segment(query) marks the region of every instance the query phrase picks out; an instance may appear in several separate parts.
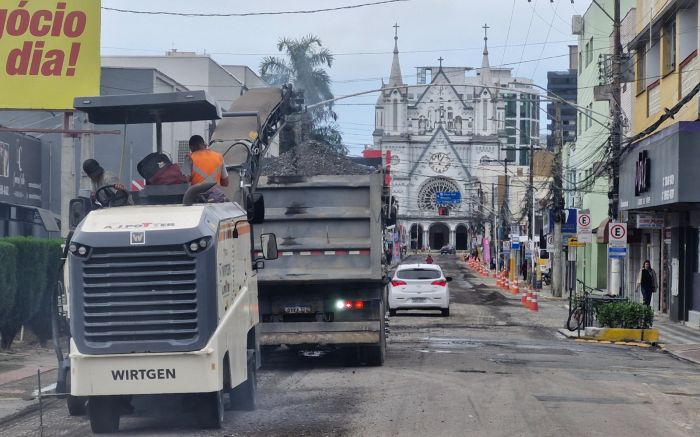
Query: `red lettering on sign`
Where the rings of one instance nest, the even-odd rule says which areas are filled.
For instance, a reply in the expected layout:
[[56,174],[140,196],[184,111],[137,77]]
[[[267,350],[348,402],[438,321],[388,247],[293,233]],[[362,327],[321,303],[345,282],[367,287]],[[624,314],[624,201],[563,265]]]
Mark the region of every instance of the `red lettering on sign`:
[[57,49],[49,49],[49,40],[36,40],[32,38],[59,37],[77,38],[85,33],[88,21],[87,14],[82,10],[66,12],[67,2],[56,2],[53,10],[45,9],[30,11],[26,9],[29,0],[20,0],[15,9],[0,9],[0,40],[4,37],[19,37],[16,47],[10,50],[6,59],[5,72],[11,76],[75,76],[81,48],[81,42],[72,43],[69,50]]

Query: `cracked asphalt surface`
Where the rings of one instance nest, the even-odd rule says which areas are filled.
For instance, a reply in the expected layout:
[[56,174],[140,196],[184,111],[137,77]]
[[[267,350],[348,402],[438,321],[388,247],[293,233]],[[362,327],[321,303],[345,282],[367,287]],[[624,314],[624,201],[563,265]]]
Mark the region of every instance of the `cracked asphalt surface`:
[[[151,411],[144,412],[140,403],[134,415],[122,417],[120,434],[130,436],[427,436],[638,436],[643,435],[700,436],[700,366],[677,360],[653,348],[646,349],[623,346],[583,343],[562,339],[555,330],[563,325],[566,314],[562,301],[540,299],[540,312],[532,313],[522,307],[518,299],[485,285],[483,279],[458,265],[454,256],[436,256],[436,261],[455,280],[449,284],[452,297],[451,317],[442,317],[437,313],[405,312],[391,318],[386,364],[382,367],[347,367],[339,353],[307,358],[288,351],[276,351],[259,375],[258,409],[252,412],[227,411],[224,429],[215,431],[197,429],[193,419],[179,408],[177,400],[160,398],[146,402]],[[87,418],[69,417],[63,402],[54,400],[44,408],[44,436],[91,435]],[[0,436],[40,436],[38,412],[0,426]]]

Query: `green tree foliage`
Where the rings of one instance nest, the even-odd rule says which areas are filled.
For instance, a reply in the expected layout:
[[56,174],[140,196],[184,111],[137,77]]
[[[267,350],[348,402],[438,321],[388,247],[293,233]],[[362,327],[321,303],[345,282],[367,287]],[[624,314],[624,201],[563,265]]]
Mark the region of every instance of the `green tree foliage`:
[[51,326],[51,312],[54,301],[53,296],[56,290],[57,282],[61,279],[62,271],[60,270],[62,253],[61,246],[62,240],[44,240],[42,243],[47,254],[47,262],[46,283],[41,294],[38,296],[39,302],[39,306],[37,311],[34,315],[26,324],[34,333],[42,345],[45,345],[46,341],[50,339],[52,335]]
[[0,241],[0,321],[5,320],[11,313],[14,306],[16,287],[16,273],[15,275],[17,250],[14,245]]
[[[334,98],[331,88],[331,80],[326,68],[332,67],[334,57],[328,49],[323,47],[320,38],[314,35],[308,35],[299,39],[281,38],[277,46],[278,51],[284,53],[285,57],[268,56],[263,59],[260,65],[260,72],[263,79],[273,85],[282,85],[291,83],[296,90],[303,91],[306,106]],[[340,132],[336,123],[337,115],[333,110],[333,103],[317,107],[302,115],[296,122],[300,124],[302,141],[309,138],[324,142],[333,150],[346,153]],[[282,144],[283,149],[287,148]]]
[[17,282],[14,295],[14,305],[11,313],[0,321],[0,335],[2,335],[2,341],[0,345],[4,348],[9,348],[22,325],[28,322],[39,310],[41,303],[41,298],[45,293],[47,282],[48,258],[48,252],[45,240],[28,237],[14,237],[3,240],[7,243],[14,245],[17,251],[15,267]]

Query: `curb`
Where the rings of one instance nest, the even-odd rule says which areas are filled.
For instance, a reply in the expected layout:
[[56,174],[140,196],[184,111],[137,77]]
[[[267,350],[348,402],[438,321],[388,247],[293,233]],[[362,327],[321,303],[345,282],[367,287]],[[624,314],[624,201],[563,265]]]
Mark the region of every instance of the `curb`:
[[578,331],[570,331],[565,328],[557,329],[557,333],[568,339],[581,343],[591,343],[606,344],[628,346],[632,346],[644,348],[650,348],[654,346],[658,346],[658,343],[654,342],[632,341],[616,341],[600,339],[597,339],[593,337],[583,335],[579,337],[576,333]]
[[662,352],[670,355],[680,360],[691,363],[695,364],[700,365],[700,360],[696,360],[696,359],[685,356],[679,353],[666,348],[665,344],[660,344],[659,347]]

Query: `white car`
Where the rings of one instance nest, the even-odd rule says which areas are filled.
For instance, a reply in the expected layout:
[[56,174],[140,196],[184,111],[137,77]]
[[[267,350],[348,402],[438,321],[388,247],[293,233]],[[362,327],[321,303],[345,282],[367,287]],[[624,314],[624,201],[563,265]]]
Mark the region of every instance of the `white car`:
[[452,277],[445,277],[440,267],[434,264],[405,264],[399,266],[393,276],[389,285],[389,307],[390,315],[395,316],[398,309],[439,309],[443,316],[449,316],[450,297],[448,283],[452,281]]

